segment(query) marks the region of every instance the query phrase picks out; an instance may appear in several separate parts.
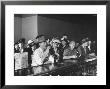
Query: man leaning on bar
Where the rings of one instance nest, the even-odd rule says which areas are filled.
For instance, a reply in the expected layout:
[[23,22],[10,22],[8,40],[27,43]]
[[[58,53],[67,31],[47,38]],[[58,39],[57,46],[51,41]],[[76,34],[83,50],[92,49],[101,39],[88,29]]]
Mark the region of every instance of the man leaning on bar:
[[31,66],[33,67],[33,71],[34,75],[38,72],[42,71],[41,70],[40,68],[41,68],[40,66],[38,70],[38,67],[36,70],[36,66],[42,65],[43,64],[47,62],[48,62],[48,58],[47,58],[49,54],[49,52],[50,46],[47,46],[46,40],[44,36],[42,35],[37,38],[39,46],[39,48],[35,50],[32,56],[32,62]]

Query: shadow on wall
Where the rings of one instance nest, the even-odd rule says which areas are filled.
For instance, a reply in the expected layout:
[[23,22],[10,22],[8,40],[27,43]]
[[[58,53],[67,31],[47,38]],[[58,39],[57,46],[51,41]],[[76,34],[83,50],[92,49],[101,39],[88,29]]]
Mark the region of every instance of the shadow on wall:
[[[54,36],[59,36],[60,38],[63,34],[67,34],[68,35],[70,39],[76,40],[80,40],[86,37],[88,37],[94,40],[97,40],[97,15],[90,15],[92,14],[88,15],[57,15],[53,14],[55,15],[51,14],[52,15],[45,14],[47,15],[42,14],[40,15],[39,13],[38,18],[38,34],[43,34],[47,35],[48,38],[50,38]],[[92,33],[94,34],[91,34]]]

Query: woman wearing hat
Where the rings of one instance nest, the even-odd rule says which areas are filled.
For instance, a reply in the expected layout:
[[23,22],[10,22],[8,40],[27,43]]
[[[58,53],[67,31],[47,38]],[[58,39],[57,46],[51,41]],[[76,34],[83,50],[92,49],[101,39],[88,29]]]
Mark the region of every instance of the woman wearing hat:
[[63,48],[59,45],[61,45],[61,43],[59,39],[53,39],[52,44],[52,48],[50,50],[50,54],[53,56],[54,60],[55,63],[60,62],[62,62],[63,58]]

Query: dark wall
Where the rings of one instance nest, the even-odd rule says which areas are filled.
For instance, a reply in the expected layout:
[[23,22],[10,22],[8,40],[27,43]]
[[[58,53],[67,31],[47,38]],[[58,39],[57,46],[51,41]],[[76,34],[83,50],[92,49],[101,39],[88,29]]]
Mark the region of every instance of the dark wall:
[[38,34],[42,34],[47,35],[45,36],[52,38],[50,37],[56,36],[60,37],[64,34],[67,34],[70,39],[73,40],[71,39],[78,41],[82,39],[82,38],[89,37],[93,40],[96,40],[97,38],[97,15],[38,15]]

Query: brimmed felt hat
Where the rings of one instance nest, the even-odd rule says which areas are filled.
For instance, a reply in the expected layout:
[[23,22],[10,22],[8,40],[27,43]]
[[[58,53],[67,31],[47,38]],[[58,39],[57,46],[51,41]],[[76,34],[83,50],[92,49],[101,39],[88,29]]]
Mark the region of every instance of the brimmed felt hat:
[[28,43],[28,44],[32,44],[34,41],[33,40],[29,40]]
[[54,39],[53,42],[56,43],[54,42],[58,43],[61,43],[60,40],[56,39]]
[[45,42],[46,41],[45,36],[41,36],[37,38],[37,42],[40,43]]

